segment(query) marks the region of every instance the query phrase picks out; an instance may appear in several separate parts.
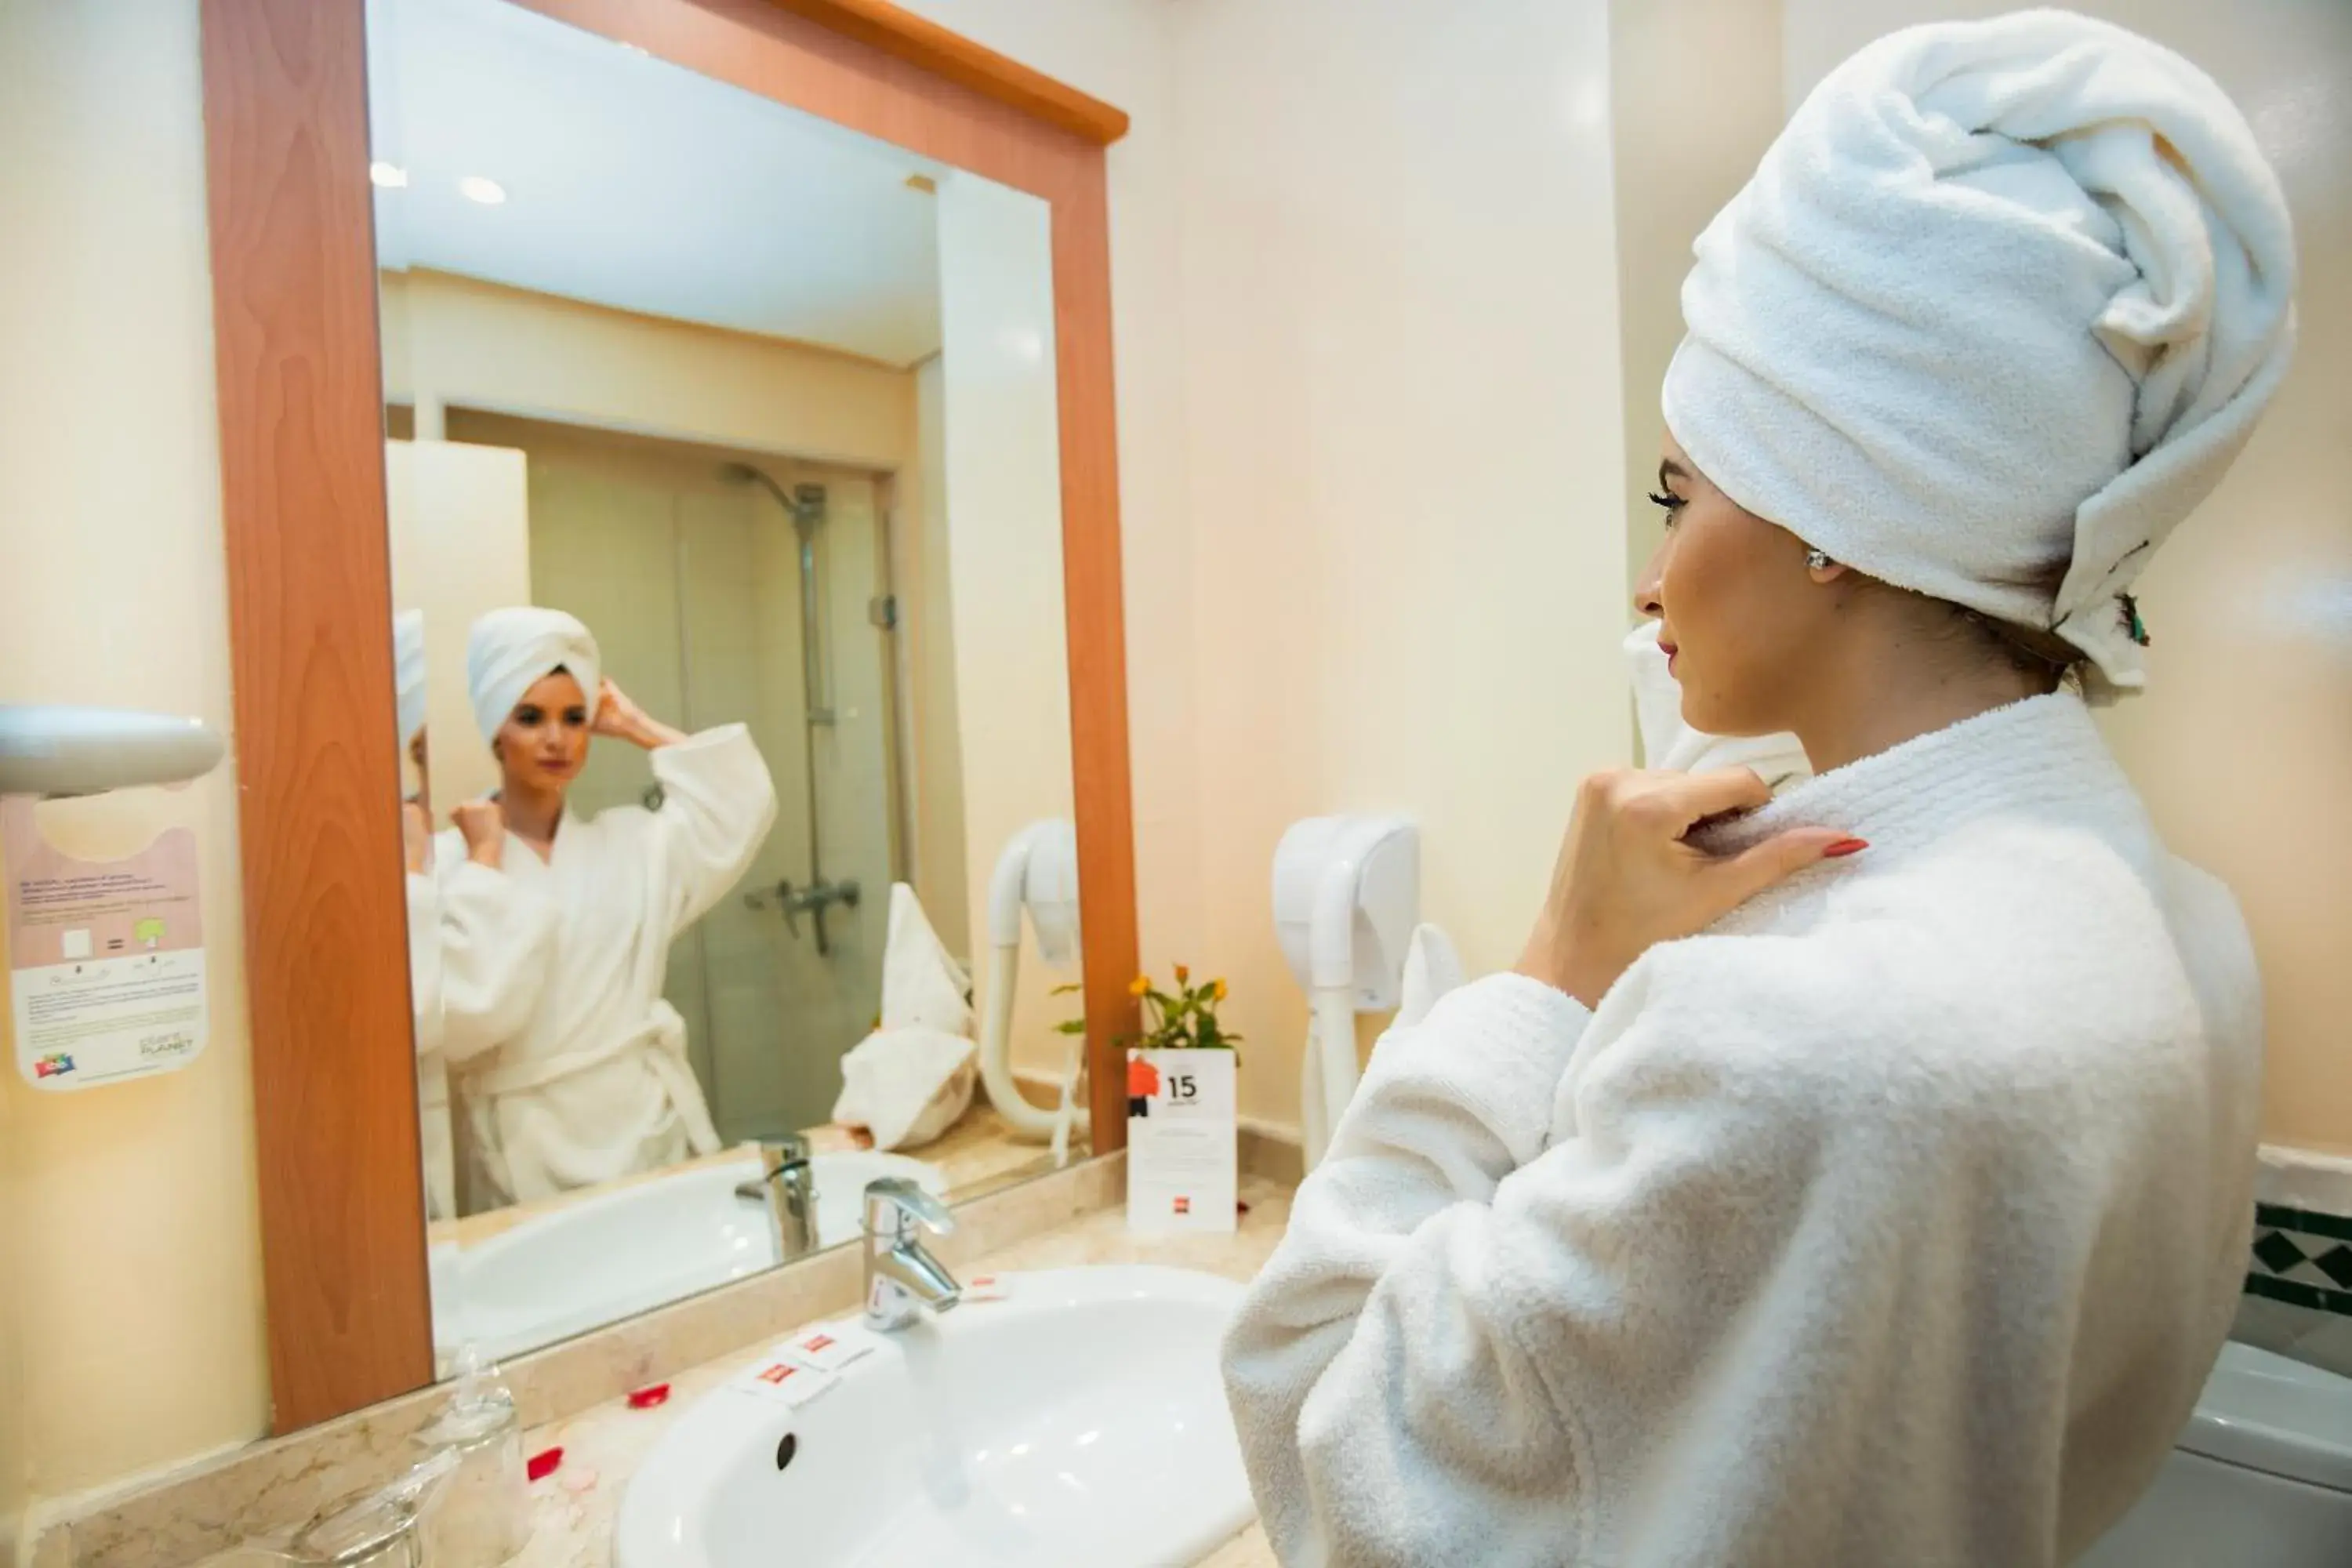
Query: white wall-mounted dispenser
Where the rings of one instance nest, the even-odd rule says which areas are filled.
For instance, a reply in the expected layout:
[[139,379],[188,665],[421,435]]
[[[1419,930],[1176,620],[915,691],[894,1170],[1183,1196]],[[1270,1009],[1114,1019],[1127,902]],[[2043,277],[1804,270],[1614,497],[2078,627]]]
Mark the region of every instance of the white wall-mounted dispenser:
[[1050,1140],[1057,1164],[1066,1162],[1076,1081],[1084,1056],[1085,1037],[1073,1035],[1060,1082],[1058,1106],[1050,1111],[1037,1107],[1022,1094],[1012,1072],[1010,1041],[1024,910],[1043,959],[1058,969],[1073,964],[1080,951],[1079,885],[1076,838],[1071,822],[1055,819],[1033,823],[1014,835],[999,858],[989,883],[987,924],[991,955],[979,1049],[981,1075],[989,1098],[1015,1136],[1033,1141]]
[[1302,819],[1285,834],[1274,857],[1273,896],[1277,933],[1291,971],[1311,998],[1311,1028],[1302,1064],[1301,1121],[1306,1162],[1318,1164],[1358,1081],[1354,1016],[1396,1008],[1407,948],[1417,920],[1419,899],[1419,835],[1411,820],[1392,816],[1347,816]]
[[194,718],[94,707],[0,704],[0,794],[62,798],[144,785],[179,783],[202,776],[218,763],[226,750],[221,736]]

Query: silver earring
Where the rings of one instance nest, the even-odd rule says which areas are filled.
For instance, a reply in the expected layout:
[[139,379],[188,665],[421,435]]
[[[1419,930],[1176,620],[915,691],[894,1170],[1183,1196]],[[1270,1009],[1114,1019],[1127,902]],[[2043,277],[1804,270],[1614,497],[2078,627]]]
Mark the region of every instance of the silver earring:
[[1816,548],[1809,550],[1806,560],[1809,569],[1816,572],[1826,570],[1834,563],[1832,559],[1824,551]]

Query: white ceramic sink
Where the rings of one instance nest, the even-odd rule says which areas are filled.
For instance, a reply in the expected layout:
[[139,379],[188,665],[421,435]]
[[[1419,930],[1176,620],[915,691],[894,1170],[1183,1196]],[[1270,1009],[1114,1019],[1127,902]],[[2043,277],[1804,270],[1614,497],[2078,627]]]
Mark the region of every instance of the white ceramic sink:
[[[432,1261],[436,1342],[446,1353],[470,1337],[490,1356],[501,1359],[773,1267],[780,1261],[779,1239],[765,1200],[738,1196],[737,1186],[760,1176],[759,1156],[753,1152],[741,1161],[698,1166],[597,1194],[521,1224],[473,1247],[438,1250]],[[884,1176],[907,1177],[944,1197],[946,1179],[937,1168],[904,1155],[847,1151],[812,1157],[820,1247],[853,1239],[860,1233],[862,1192],[866,1183]]]
[[616,1568],[877,1568],[1126,1567],[1193,1563],[1243,1529],[1254,1514],[1218,1372],[1218,1342],[1242,1295],[1240,1285],[1213,1276],[1150,1266],[1066,1269],[1001,1277],[1004,1300],[971,1301],[895,1334],[867,1336],[852,1322],[841,1336],[874,1346],[797,1408],[758,1382],[756,1366],[684,1412],[628,1484],[614,1536]]

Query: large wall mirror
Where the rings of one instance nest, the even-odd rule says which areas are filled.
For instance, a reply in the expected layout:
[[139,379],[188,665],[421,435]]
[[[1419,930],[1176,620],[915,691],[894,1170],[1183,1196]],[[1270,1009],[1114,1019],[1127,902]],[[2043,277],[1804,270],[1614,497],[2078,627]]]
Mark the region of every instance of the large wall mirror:
[[[415,996],[437,1361],[469,1342],[501,1357],[855,1237],[866,1182],[902,1175],[952,1201],[1067,1161],[1087,1143],[1077,1052],[1055,1031],[1050,984],[1074,978],[1076,894],[1049,206],[1038,199],[499,0],[369,0],[369,90]],[[1042,890],[1011,932],[1027,950],[991,976],[989,883],[1009,847]]]
[[[508,1358],[855,1238],[866,1182],[901,1175],[954,1203],[1117,1146],[1117,1085],[1105,1071],[1134,957],[1099,143],[1047,123],[1076,96],[1013,68],[1017,92],[972,90],[970,51],[940,53],[928,75],[874,26],[889,7],[686,0],[207,0],[225,449],[247,809],[248,900],[274,1374],[281,1429],[446,1374],[467,1352]],[[322,770],[349,759],[357,799],[397,805],[405,967],[315,989],[320,878],[349,831],[317,798]],[[281,649],[369,602],[390,656],[352,655],[353,711],[383,714],[384,736],[303,740],[315,668],[288,700]],[[282,424],[310,348],[327,366],[312,413],[355,473],[381,460],[381,499],[339,492],[326,521]],[[364,321],[278,306],[304,286],[368,312]],[[359,845],[350,872],[362,907],[392,889]],[[350,1043],[333,1064],[301,1047],[333,1013]],[[315,248],[272,229],[314,196]],[[310,151],[365,144],[331,175]],[[332,545],[349,571],[304,584]],[[388,1105],[394,1039],[405,1106]]]

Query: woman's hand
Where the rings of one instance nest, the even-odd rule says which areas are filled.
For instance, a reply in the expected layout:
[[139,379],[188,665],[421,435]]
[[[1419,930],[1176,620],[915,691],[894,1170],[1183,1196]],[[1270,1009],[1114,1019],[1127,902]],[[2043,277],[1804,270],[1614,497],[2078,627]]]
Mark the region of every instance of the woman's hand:
[[625,740],[648,750],[677,743],[688,738],[683,733],[653,719],[608,678],[601,681],[596,710],[592,725],[592,733]]
[[468,859],[490,869],[501,869],[506,831],[502,809],[494,800],[478,798],[457,806],[452,819],[467,846]]
[[1684,841],[1690,829],[1709,818],[1761,805],[1769,799],[1769,789],[1753,771],[1743,768],[1696,774],[1626,771],[1596,774],[1583,784],[1543,910],[1517,970],[1556,987],[1591,1007],[1651,945],[1696,933],[1753,896],[1822,859],[1853,853],[1868,846],[1834,829],[1794,828],[1733,856],[1716,858]]

